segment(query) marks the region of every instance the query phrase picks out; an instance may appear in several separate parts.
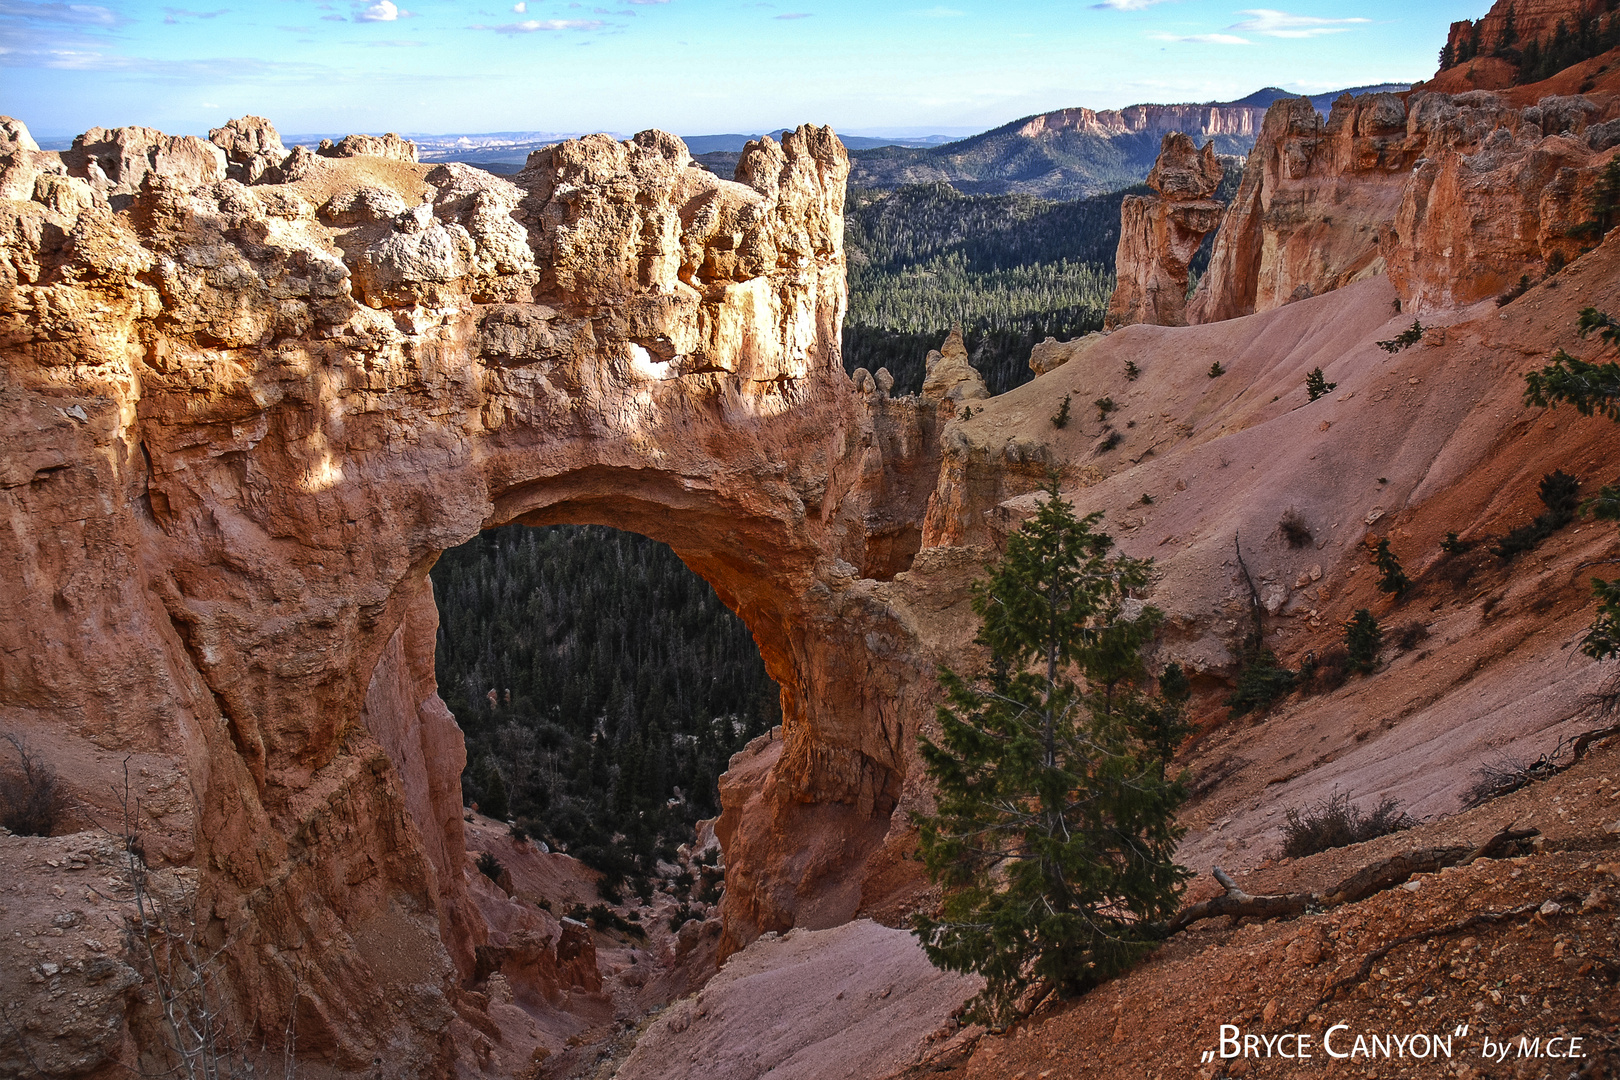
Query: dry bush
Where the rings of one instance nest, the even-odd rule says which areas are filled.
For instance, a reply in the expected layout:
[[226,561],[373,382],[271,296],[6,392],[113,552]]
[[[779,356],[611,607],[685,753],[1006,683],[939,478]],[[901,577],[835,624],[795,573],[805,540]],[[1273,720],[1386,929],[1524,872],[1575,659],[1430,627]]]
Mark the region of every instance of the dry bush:
[[1395,629],[1390,636],[1390,640],[1394,643],[1398,650],[1403,652],[1410,651],[1431,635],[1427,626],[1420,622],[1410,622]]
[[1346,794],[1336,792],[1317,804],[1303,808],[1290,808],[1285,811],[1282,854],[1287,857],[1302,857],[1333,848],[1346,846],[1414,827],[1418,822],[1401,810],[1398,801],[1386,796],[1369,813],[1363,814]]
[[1499,755],[1494,761],[1483,764],[1474,772],[1475,780],[1461,797],[1464,809],[1476,807],[1496,797],[1519,790],[1540,779],[1550,778],[1560,770],[1555,760],[1564,747],[1561,740],[1553,755],[1543,755],[1533,762],[1523,762],[1504,753]]
[[1296,508],[1290,507],[1282,516],[1278,525],[1278,532],[1291,548],[1297,549],[1306,547],[1314,542],[1314,535],[1301,514]]
[[1349,675],[1349,656],[1345,647],[1335,646],[1307,660],[1301,667],[1301,679],[1306,693],[1313,694],[1332,692],[1344,685]]
[[15,834],[29,836],[50,836],[68,809],[66,793],[52,768],[30,750],[25,740],[12,732],[0,733],[0,740],[9,743],[19,762],[0,765],[0,824]]

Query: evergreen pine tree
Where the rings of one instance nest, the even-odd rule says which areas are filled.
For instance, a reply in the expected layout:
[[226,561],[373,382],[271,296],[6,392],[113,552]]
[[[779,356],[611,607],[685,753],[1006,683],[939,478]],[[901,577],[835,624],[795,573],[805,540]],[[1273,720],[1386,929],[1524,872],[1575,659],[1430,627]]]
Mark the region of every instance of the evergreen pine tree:
[[1345,624],[1345,642],[1348,655],[1347,670],[1353,673],[1370,674],[1376,669],[1379,653],[1382,643],[1382,630],[1368,609],[1360,609]]
[[487,760],[483,780],[484,799],[480,806],[480,812],[489,817],[499,820],[506,820],[509,813],[508,795],[502,775],[493,760]]
[[1307,375],[1306,384],[1307,393],[1310,401],[1314,401],[1335,389],[1338,384],[1328,382],[1322,369],[1318,366]]
[[1403,594],[1411,585],[1411,581],[1405,573],[1397,558],[1390,549],[1388,538],[1380,538],[1376,546],[1373,559],[1375,565],[1382,575],[1378,583],[1380,591],[1397,595]]
[[974,590],[973,607],[982,620],[979,641],[991,649],[991,671],[973,680],[940,670],[949,703],[939,709],[940,740],[919,739],[925,767],[938,792],[937,815],[916,817],[927,874],[944,890],[939,913],[914,917],[914,927],[929,958],[941,968],[984,975],[981,1014],[1004,1021],[1031,984],[1074,992],[1125,968],[1147,948],[1153,924],[1173,913],[1187,872],[1174,863],[1175,810],[1185,795],[1180,783],[1163,779],[1161,758],[1133,731],[1146,708],[1140,648],[1158,613],[1144,608],[1133,620],[1125,617],[1127,592],[1146,583],[1149,563],[1108,554],[1112,540],[1093,530],[1101,514],[1078,518],[1060,496],[1054,476],[1036,515],[1008,540],[1005,557]]

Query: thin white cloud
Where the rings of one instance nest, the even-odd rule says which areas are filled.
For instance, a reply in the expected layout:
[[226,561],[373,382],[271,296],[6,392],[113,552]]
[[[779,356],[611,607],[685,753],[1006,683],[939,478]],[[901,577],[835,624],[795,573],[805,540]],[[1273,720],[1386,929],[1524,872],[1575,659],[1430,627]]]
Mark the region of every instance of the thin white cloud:
[[796,12],[792,13],[785,13],[773,17],[778,20],[797,20],[812,17],[812,13],[802,12]]
[[230,9],[221,9],[205,12],[193,11],[181,8],[164,7],[165,14],[164,23],[168,25],[178,24],[183,18],[191,18],[209,20],[228,13]]
[[542,32],[577,31],[591,31],[604,28],[606,24],[600,20],[532,20],[492,26],[480,24],[471,25],[470,29],[491,31],[502,34],[511,35]]
[[1334,19],[1297,15],[1271,9],[1249,9],[1237,13],[1251,17],[1226,28],[1231,30],[1255,33],[1277,38],[1302,39],[1349,31],[1357,26],[1371,23],[1370,19],[1358,17]]
[[368,47],[377,48],[416,48],[425,47],[426,43],[421,41],[395,39],[371,42],[367,43]]
[[624,0],[622,1],[630,4],[643,6],[650,5],[659,5],[669,3],[671,0]]
[[31,22],[45,22],[84,27],[117,27],[127,20],[108,8],[96,5],[61,3],[32,3],[25,0],[0,0],[0,17]]
[[942,6],[936,6],[931,8],[911,12],[913,14],[931,18],[944,18],[961,17],[965,15],[965,11]]
[[1095,10],[1130,11],[1143,10],[1156,4],[1166,2],[1166,0],[1103,0],[1090,6]]
[[520,2],[513,5],[511,9],[514,13],[521,14],[525,13],[527,9],[527,4],[524,2]]
[[1164,33],[1149,34],[1150,39],[1168,42],[1225,45],[1252,45],[1249,40],[1235,35],[1216,33],[1189,35],[1181,36]]

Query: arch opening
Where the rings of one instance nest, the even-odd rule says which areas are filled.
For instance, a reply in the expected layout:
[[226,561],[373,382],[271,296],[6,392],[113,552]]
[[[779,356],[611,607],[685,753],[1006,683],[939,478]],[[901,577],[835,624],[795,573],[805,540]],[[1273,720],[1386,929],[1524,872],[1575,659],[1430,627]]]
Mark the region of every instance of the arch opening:
[[648,899],[656,861],[674,862],[674,847],[692,839],[696,822],[720,814],[718,780],[733,752],[781,722],[780,690],[768,674],[747,625],[667,545],[644,536],[602,525],[508,525],[491,528],[441,556],[431,573],[439,616],[435,661],[440,693],[465,734],[468,764],[461,777],[463,802],[603,872],[602,891],[610,900],[627,891]]

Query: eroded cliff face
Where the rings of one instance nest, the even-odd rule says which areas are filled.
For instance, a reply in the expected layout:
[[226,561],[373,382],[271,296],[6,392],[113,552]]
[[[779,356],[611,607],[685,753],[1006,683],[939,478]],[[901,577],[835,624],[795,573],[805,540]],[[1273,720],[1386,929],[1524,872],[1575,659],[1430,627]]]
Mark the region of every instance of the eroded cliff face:
[[852,387],[836,347],[845,303],[841,211],[847,158],[831,130],[808,128],[749,147],[731,183],[695,167],[678,139],[652,131],[622,143],[600,135],[539,151],[512,182],[461,165],[425,166],[395,143],[345,140],[321,155],[286,153],[269,125],[249,118],[216,131],[214,144],[140,129],[92,130],[63,155],[40,154],[17,123],[0,153],[8,200],[0,201],[6,563],[16,568],[3,634],[3,725],[90,762],[64,774],[85,808],[80,826],[119,819],[105,795],[128,751],[169,762],[190,796],[145,826],[152,864],[195,867],[191,901],[220,956],[242,1030],[278,1043],[291,1015],[301,1050],[350,1073],[387,1059],[392,1076],[439,1076],[477,1066],[479,1004],[464,993],[489,930],[468,894],[459,800],[460,736],[432,685],[434,613],[426,573],[439,551],[504,521],[605,523],[665,540],[747,620],[783,693],[785,733],[763,813],[787,837],[805,813],[838,842],[818,867],[739,852],[729,926],[736,942],[795,922],[800,899],[825,894],[825,875],[854,876],[855,893],[816,909],[826,925],[854,914],[863,862],[887,834],[904,776],[903,720],[932,691],[929,662],[886,608],[863,598],[855,584],[890,579],[912,563],[936,457],[931,403]]
[[1128,196],[1122,201],[1120,238],[1116,254],[1117,285],[1109,304],[1103,328],[1108,331],[1129,324],[1186,325],[1189,265],[1204,236],[1219,225],[1223,206],[1212,198],[1224,173],[1211,141],[1200,152],[1192,137],[1179,133],[1164,135],[1159,156],[1146,181],[1156,196]]
[[1162,105],[1132,105],[1121,110],[1064,109],[1031,117],[1019,128],[1018,134],[1030,137],[1071,131],[1105,137],[1136,134],[1158,137],[1177,132],[1205,136],[1226,135],[1252,137],[1259,129],[1266,112],[1265,108],[1248,106]]
[[1539,275],[1554,258],[1569,259],[1592,242],[1580,232],[1595,177],[1620,139],[1620,97],[1608,93],[1585,97],[1544,97],[1535,105],[1515,109],[1504,96],[1484,92],[1450,95],[1417,91],[1408,95],[1378,94],[1338,100],[1325,122],[1304,99],[1284,99],[1271,105],[1235,198],[1222,220],[1209,268],[1188,308],[1189,322],[1212,322],[1267,310],[1388,271],[1402,299],[1419,309],[1472,302],[1499,292],[1525,274]]

